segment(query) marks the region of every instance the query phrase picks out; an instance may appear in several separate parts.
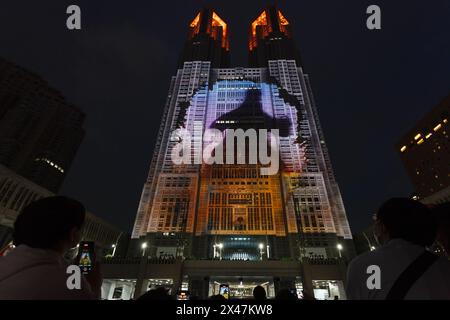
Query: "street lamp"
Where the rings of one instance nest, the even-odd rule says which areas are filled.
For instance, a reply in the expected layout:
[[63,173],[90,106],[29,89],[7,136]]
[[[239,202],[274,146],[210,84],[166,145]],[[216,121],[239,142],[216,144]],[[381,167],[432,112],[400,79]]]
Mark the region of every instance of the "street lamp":
[[145,252],[147,247],[147,242],[143,242],[145,243],[142,243],[141,248],[143,252],[142,251],[142,256],[145,256]]
[[264,259],[263,258],[263,254],[264,244],[262,243],[259,244],[260,254],[260,260]]
[[342,244],[338,243],[337,246],[338,251],[340,259],[341,257],[342,259],[342,255],[341,252],[343,249],[343,248]]
[[370,251],[372,251],[376,250],[376,247],[375,246],[371,246]]
[[116,244],[112,244],[112,250],[113,248],[112,255],[110,256],[114,257],[115,256],[116,248]]
[[222,255],[223,243],[220,243],[217,245],[219,249],[219,259],[222,260]]

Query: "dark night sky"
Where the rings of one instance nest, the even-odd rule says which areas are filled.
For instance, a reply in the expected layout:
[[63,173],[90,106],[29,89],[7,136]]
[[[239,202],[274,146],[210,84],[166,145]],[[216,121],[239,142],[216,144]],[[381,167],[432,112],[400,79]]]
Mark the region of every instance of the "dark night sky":
[[[186,36],[188,23],[194,18],[199,7],[205,3],[211,4],[230,27],[233,65],[246,65],[247,26],[268,1],[245,0],[199,1],[154,1],[52,0],[30,1],[16,0],[0,2],[0,56],[36,72],[64,94],[70,102],[82,108],[87,115],[86,136],[65,182],[62,193],[81,199],[90,211],[127,231],[131,230],[150,160],[170,77],[175,73],[176,61]],[[365,0],[341,1],[326,0],[303,1],[285,0],[279,5],[294,28],[294,36],[302,55],[305,70],[309,73],[335,171],[339,182],[353,231],[357,231],[369,224],[370,216],[384,199],[394,196],[407,196],[413,191],[393,144],[422,116],[450,92],[450,2],[446,0],[397,1]],[[81,5],[83,29],[75,32],[65,29],[66,7],[70,4]],[[365,28],[366,9],[369,4],[378,4],[382,10],[382,31],[370,31]]]

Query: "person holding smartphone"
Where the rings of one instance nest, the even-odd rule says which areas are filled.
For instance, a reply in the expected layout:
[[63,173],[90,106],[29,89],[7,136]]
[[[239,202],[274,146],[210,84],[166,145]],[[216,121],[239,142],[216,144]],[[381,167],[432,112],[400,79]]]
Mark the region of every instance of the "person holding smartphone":
[[230,295],[229,286],[228,284],[221,284],[219,290],[220,295],[222,295],[225,299],[229,299],[230,298],[229,295]]
[[[79,201],[59,196],[40,199],[26,206],[17,218],[14,226],[13,241],[16,247],[7,255],[0,258],[0,300],[91,300],[100,298],[102,279],[99,264],[91,260],[89,273],[81,276],[81,288],[69,288],[67,282],[69,275],[67,269],[70,264],[63,258],[70,248],[74,248],[80,241],[81,231],[86,215],[84,206]],[[86,263],[86,254],[84,259]]]

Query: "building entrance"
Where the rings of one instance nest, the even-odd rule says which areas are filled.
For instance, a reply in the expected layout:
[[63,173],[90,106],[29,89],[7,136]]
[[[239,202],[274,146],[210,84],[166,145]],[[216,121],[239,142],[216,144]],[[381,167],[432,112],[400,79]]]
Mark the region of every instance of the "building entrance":
[[215,295],[219,294],[219,289],[221,284],[229,284],[230,299],[248,299],[253,298],[253,289],[259,285],[263,287],[266,291],[267,298],[271,298],[275,297],[275,291],[274,286],[273,279],[269,277],[256,277],[212,277],[209,286],[209,296]]

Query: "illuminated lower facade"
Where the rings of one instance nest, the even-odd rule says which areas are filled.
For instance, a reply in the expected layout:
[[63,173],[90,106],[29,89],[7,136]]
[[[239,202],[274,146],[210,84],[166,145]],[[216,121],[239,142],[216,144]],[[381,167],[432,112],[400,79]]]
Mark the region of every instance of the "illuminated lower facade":
[[113,300],[121,300],[136,299],[149,290],[159,287],[165,287],[171,294],[175,294],[179,289],[189,291],[191,297],[203,299],[219,293],[218,286],[225,283],[229,285],[231,299],[243,299],[252,297],[252,290],[257,285],[264,286],[268,298],[274,298],[281,289],[287,288],[301,297],[303,292],[320,300],[347,299],[344,288],[346,267],[342,260],[330,259],[312,259],[306,258],[302,261],[281,261],[277,260],[263,261],[201,260],[159,259],[145,257],[143,258],[120,258],[106,260],[102,267],[104,279],[102,287],[102,299]]
[[[189,37],[177,73],[172,79],[147,180],[144,186],[133,230],[134,255],[154,259],[179,259],[187,261],[217,261],[219,265],[209,266],[220,269],[220,263],[232,262],[272,263],[286,261],[300,263],[306,259],[336,259],[353,256],[352,237],[338,185],[335,179],[313,98],[308,76],[304,72],[293,46],[288,22],[281,12],[270,6],[250,27],[250,68],[227,66],[229,45],[227,24],[208,8],[203,11],[191,22]],[[270,286],[276,276],[269,270],[260,273],[255,269],[246,273],[246,277],[255,277]],[[214,274],[205,270],[217,282],[228,275],[219,270]],[[228,270],[231,282],[241,282],[235,272]],[[295,286],[296,270],[289,275],[291,286]]]

